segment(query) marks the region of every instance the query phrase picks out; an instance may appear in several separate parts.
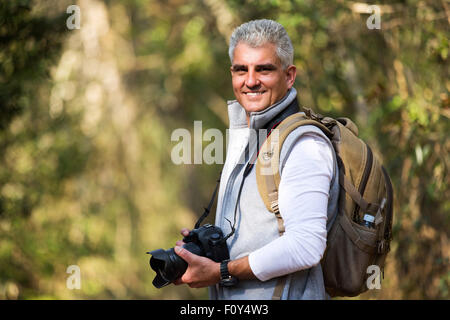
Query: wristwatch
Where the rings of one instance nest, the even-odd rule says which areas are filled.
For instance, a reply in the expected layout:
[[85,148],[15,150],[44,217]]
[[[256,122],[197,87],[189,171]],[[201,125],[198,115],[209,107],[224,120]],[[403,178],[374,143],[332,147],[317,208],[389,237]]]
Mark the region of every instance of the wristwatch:
[[220,267],[221,278],[220,285],[226,287],[230,287],[236,285],[238,282],[238,278],[235,277],[231,275],[230,274],[228,270],[228,262],[231,260],[225,260],[221,262]]

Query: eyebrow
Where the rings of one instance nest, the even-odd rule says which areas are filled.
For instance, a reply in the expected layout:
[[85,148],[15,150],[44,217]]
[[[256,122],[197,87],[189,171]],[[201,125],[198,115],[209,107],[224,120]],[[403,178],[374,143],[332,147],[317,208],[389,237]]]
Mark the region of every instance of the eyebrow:
[[277,68],[276,66],[270,63],[266,64],[258,65],[254,68],[258,71],[263,70],[276,70]]
[[242,71],[247,70],[247,66],[238,64],[234,64],[233,66],[232,64],[232,70],[235,71]]
[[[257,66],[255,67],[256,71],[267,70],[276,70],[277,68],[276,66],[270,63],[266,63],[268,64],[255,65]],[[247,65],[234,64],[232,67],[233,71],[245,71],[248,69]]]

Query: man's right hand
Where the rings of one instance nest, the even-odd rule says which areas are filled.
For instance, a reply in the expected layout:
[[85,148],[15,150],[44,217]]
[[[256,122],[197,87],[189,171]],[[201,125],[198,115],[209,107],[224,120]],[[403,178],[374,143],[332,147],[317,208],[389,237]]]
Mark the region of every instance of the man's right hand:
[[[186,284],[193,288],[200,288],[209,286],[218,283],[220,280],[220,264],[205,257],[195,255],[182,247],[185,243],[181,240],[176,242],[175,252],[184,260],[188,263],[188,268],[183,276],[173,281],[173,284],[177,285]],[[179,232],[185,237],[188,236],[191,230],[184,228]]]

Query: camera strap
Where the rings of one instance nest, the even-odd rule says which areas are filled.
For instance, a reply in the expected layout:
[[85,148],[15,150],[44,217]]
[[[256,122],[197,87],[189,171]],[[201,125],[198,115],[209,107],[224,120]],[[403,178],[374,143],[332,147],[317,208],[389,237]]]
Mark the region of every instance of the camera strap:
[[213,205],[219,188],[220,182],[221,172],[219,175],[219,180],[218,178],[217,183],[211,199],[207,207],[205,209],[204,207],[204,212],[201,217],[200,217],[196,223],[194,228],[196,229],[200,227],[200,225],[204,219],[208,216]]
[[231,232],[220,241],[222,242],[226,242],[226,240],[232,236],[235,232],[236,217],[237,213],[237,208],[239,204],[241,194],[244,183],[245,178],[249,171],[248,169],[250,164],[249,162],[247,165],[247,166],[244,171],[244,176],[240,184],[240,186],[236,202],[234,212],[233,224],[231,224],[231,221],[226,218],[225,218],[229,223],[231,228]]

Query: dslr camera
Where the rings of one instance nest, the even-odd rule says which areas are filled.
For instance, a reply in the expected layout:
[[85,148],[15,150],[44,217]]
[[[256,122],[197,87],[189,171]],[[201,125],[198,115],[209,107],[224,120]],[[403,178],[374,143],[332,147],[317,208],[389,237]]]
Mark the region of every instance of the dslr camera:
[[[218,227],[208,224],[204,225],[191,231],[188,236],[183,238],[183,248],[197,255],[206,257],[216,262],[220,262],[229,259],[229,251],[222,230]],[[147,253],[152,255],[149,262],[152,269],[157,273],[152,283],[157,288],[161,288],[173,282],[184,274],[188,266],[187,262],[182,259],[175,252],[173,248],[167,250],[159,249]]]

